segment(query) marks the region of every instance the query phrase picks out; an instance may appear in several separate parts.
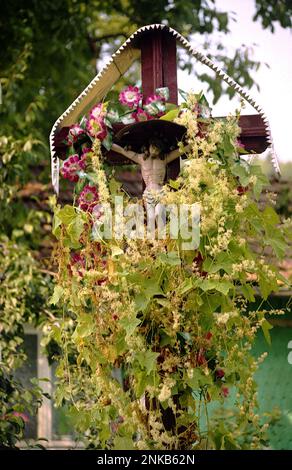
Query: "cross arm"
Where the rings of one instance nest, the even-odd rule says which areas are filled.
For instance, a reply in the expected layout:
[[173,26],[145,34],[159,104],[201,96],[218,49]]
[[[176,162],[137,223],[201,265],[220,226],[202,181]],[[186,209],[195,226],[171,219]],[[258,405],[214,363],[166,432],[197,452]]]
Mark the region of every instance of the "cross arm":
[[178,158],[182,155],[189,151],[190,147],[190,145],[188,144],[182,148],[178,148],[170,152],[166,155],[166,164],[167,164],[173,161]]
[[133,151],[127,150],[126,150],[122,147],[119,145],[114,143],[111,148],[111,150],[119,154],[128,158],[138,164],[140,164],[143,157],[143,154],[140,154]]

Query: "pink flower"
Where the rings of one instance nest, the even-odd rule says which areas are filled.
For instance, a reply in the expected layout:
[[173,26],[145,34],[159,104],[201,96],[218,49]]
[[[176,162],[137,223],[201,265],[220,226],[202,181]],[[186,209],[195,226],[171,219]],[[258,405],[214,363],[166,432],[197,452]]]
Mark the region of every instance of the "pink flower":
[[165,111],[165,98],[157,94],[152,94],[154,95],[150,95],[146,100],[146,103],[144,107],[147,113],[151,114],[150,115],[159,117],[163,115]]
[[92,108],[89,114],[89,118],[86,122],[86,128],[90,136],[102,140],[107,136],[107,130],[106,125],[104,120],[106,113],[105,107],[104,104],[100,103],[98,104]]
[[83,189],[79,196],[78,200],[78,204],[81,209],[88,212],[92,213],[93,210],[99,200],[99,195],[97,190],[95,186],[86,185]]
[[229,388],[225,386],[222,386],[221,389],[221,393],[223,397],[227,398],[229,394]]
[[72,275],[73,275],[72,267],[73,269],[77,271],[77,272],[81,277],[83,276],[83,272],[85,268],[85,260],[84,256],[79,253],[75,253],[71,254],[71,261],[67,268],[69,268]]
[[103,210],[102,205],[99,204],[95,205],[95,206],[92,211],[92,214],[95,219],[99,219],[104,215],[104,211]]
[[139,105],[140,100],[142,99],[142,95],[138,87],[128,86],[124,90],[123,89],[119,95],[119,99],[120,103],[132,108]]
[[74,154],[65,160],[61,169],[61,174],[64,178],[69,180],[73,182],[77,182],[79,180],[79,176],[78,173],[86,168],[86,155],[83,154],[81,158],[76,154]]
[[140,108],[137,109],[137,110],[133,112],[131,116],[135,119],[136,122],[146,121],[150,119],[153,119],[152,116],[147,113],[144,109]]
[[98,104],[92,108],[89,114],[92,119],[99,121],[104,119],[105,115],[104,105],[101,103]]
[[81,158],[87,154],[87,153],[92,151],[92,149],[88,147],[84,147],[83,149],[82,147],[82,156]]
[[146,100],[146,105],[151,103],[159,101],[163,101],[164,103],[165,99],[162,96],[157,94],[153,94],[153,95],[148,96]]
[[96,138],[97,138],[102,141],[107,135],[107,129],[105,124],[103,120],[103,118],[93,119],[95,118],[90,118],[87,122],[86,126],[87,130],[91,137]]
[[66,142],[68,146],[72,146],[81,136],[85,135],[85,131],[77,124],[75,124],[70,127],[66,140]]

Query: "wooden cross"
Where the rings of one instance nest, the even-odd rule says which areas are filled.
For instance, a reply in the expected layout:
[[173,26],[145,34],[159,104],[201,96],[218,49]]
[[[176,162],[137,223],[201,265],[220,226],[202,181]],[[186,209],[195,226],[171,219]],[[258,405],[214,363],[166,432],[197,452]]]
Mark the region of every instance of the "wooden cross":
[[[142,30],[133,42],[133,49],[128,53],[134,57],[139,57],[134,55],[140,48],[142,85],[143,94],[145,98],[154,93],[157,88],[164,87],[168,87],[170,94],[169,101],[176,105],[178,101],[177,72],[177,38],[165,27],[161,27],[157,29],[153,28],[149,30],[142,29]],[[267,137],[266,127],[261,115],[255,115],[241,116],[239,120],[239,125],[241,128],[240,140],[243,144],[248,152],[262,153],[269,145]],[[118,170],[117,177],[123,184],[127,192],[133,196],[141,196],[144,186],[139,167],[136,173]],[[65,147],[62,143],[68,132],[67,116],[61,119],[65,124],[61,125],[53,138],[55,149],[59,156],[65,155]],[[110,165],[130,164],[128,159],[111,151],[106,154],[105,158]],[[166,180],[170,179],[174,179],[178,176],[180,168],[179,158],[168,165],[166,175]],[[110,82],[114,83],[114,76],[115,68],[109,68],[108,72],[108,76],[104,75],[104,83],[108,83],[108,87],[110,87]],[[79,97],[81,109],[87,106],[90,101],[92,102],[93,96],[89,96],[91,92],[88,90],[86,98]],[[118,65],[120,76],[123,72],[122,68],[125,67],[121,55]],[[69,113],[69,121],[76,115],[79,105]],[[115,136],[124,126],[122,124],[114,125]],[[118,59],[116,55],[114,64],[117,64]],[[128,60],[127,54],[124,59]]]
[[[168,87],[170,96],[168,101],[174,104],[178,104],[177,67],[177,42],[175,37],[166,30],[156,30],[145,32],[140,39],[138,45],[141,51],[141,71],[143,95],[145,99],[152,94],[154,94],[157,88]],[[260,115],[247,115],[240,117],[239,122],[241,129],[240,140],[248,152],[262,153],[268,146],[265,127],[263,120]],[[144,186],[139,169],[135,176],[128,172],[120,172],[118,177],[127,190],[127,192],[133,196],[141,195]],[[178,176],[180,169],[180,160],[176,159],[168,165],[166,179],[174,179]],[[107,156],[108,162],[112,164],[123,163],[130,163],[127,159],[114,155],[110,152]]]

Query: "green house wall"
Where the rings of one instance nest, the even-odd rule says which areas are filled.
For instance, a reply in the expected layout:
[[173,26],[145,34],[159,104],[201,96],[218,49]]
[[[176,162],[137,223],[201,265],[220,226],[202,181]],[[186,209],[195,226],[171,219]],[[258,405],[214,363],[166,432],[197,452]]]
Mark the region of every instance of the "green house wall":
[[[268,356],[260,366],[256,374],[256,378],[258,385],[258,397],[261,413],[270,412],[276,407],[280,409],[281,413],[281,418],[271,425],[269,430],[270,444],[270,449],[281,449],[292,450],[292,365],[288,361],[288,355],[292,348],[288,348],[289,341],[292,341],[292,328],[280,327],[275,327],[270,331],[271,335],[272,343],[270,347],[261,333],[259,333],[253,350],[255,355],[259,355],[266,351],[268,352]],[[290,356],[292,360],[292,352]]]

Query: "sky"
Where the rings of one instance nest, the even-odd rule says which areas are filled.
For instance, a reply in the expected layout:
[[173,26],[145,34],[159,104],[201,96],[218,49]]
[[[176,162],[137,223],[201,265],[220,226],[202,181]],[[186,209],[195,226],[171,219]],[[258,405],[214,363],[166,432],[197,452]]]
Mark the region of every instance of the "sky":
[[[214,40],[220,39],[231,54],[233,49],[245,44],[251,47],[255,42],[258,46],[253,46],[253,59],[269,64],[270,69],[263,65],[257,72],[253,72],[253,77],[260,87],[259,93],[255,86],[249,91],[253,98],[261,105],[269,120],[276,151],[279,159],[283,162],[292,161],[292,144],[291,140],[292,128],[291,124],[292,118],[292,93],[291,89],[292,77],[292,32],[276,24],[274,33],[263,29],[259,21],[253,23],[252,18],[255,11],[254,0],[216,0],[216,8],[225,11],[232,11],[236,13],[237,22],[231,21],[229,25],[230,32],[226,34],[216,33]],[[213,116],[225,115],[236,108],[237,99],[230,101],[227,96],[222,96],[213,109]],[[178,77],[179,87],[187,91],[192,88],[196,91],[202,89],[207,90],[207,85],[191,80],[186,72],[179,72]],[[202,42],[202,36],[194,35],[191,42],[193,46],[204,52],[200,46]],[[242,114],[253,114],[257,112],[248,105]]]

